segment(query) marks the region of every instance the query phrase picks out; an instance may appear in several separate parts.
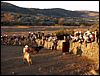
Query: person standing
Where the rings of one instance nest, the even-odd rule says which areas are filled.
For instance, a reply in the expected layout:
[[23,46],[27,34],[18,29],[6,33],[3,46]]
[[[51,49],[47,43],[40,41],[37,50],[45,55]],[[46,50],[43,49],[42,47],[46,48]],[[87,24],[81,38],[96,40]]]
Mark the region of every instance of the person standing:
[[70,45],[70,41],[69,43],[70,39],[69,34],[66,38],[65,42],[63,42],[62,51],[64,55],[66,52],[69,52]]
[[96,28],[95,33],[95,42],[98,43],[99,39],[99,34]]
[[29,66],[32,64],[31,55],[30,54],[30,50],[28,45],[25,45],[24,49],[23,47],[23,61],[27,60],[26,61],[28,62]]

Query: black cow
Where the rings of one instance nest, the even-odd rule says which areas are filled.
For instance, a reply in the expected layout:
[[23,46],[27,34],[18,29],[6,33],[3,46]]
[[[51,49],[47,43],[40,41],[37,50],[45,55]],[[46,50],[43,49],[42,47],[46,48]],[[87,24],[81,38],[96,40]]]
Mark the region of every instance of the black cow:
[[38,52],[44,47],[42,46],[37,46],[39,47],[32,46],[28,47],[30,48],[30,52],[32,52],[34,54],[40,53]]

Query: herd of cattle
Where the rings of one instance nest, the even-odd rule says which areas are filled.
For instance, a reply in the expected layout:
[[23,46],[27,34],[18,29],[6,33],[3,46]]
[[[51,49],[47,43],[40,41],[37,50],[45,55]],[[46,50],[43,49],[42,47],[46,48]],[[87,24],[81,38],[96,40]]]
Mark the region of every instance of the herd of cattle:
[[[30,57],[30,52],[35,53],[38,53],[41,48],[43,48],[46,42],[51,42],[51,45],[49,45],[49,49],[56,50],[57,50],[58,42],[58,41],[62,39],[65,40],[66,43],[67,41],[70,42],[70,41],[74,42],[78,42],[82,44],[83,43],[85,43],[87,46],[87,43],[91,43],[94,42],[99,43],[99,33],[97,31],[93,32],[90,32],[88,29],[87,31],[83,33],[81,31],[77,31],[73,33],[75,34],[60,35],[62,36],[48,34],[44,35],[44,33],[39,32],[37,33],[29,32],[27,36],[27,34],[25,35],[15,35],[17,34],[9,35],[1,35],[1,44],[4,45],[20,45],[25,46],[23,49],[23,60],[28,60],[26,61],[30,64],[28,65],[32,64],[31,55]],[[29,53],[28,51],[29,49],[30,51]]]

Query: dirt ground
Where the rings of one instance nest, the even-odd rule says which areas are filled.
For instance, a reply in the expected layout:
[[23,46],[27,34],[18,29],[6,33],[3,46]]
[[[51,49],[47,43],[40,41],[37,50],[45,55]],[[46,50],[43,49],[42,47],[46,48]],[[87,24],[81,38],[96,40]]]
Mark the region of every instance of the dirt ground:
[[[61,51],[55,51],[49,50],[45,48],[41,49],[41,50],[38,54],[34,55],[32,55],[32,60],[33,64],[30,66],[29,67],[27,63],[23,63],[22,56],[22,51],[23,47],[21,46],[7,46],[1,45],[1,75],[15,75],[13,74],[18,75],[95,75],[92,73],[88,71],[92,71],[90,70],[95,69],[97,66],[94,61],[86,58],[87,57],[82,57],[74,55],[68,53],[65,55],[63,55]],[[16,27],[4,26],[6,27],[1,27],[1,30],[2,34],[25,34],[26,36],[26,32],[40,31],[51,32],[62,28],[64,27],[55,27],[57,28],[51,27],[45,27],[45,28],[41,26],[42,27],[33,26],[35,27]],[[69,27],[65,27],[63,28],[68,28],[69,30]],[[71,29],[74,27],[70,27]]]
[[22,58],[22,48],[24,47],[20,46],[7,46],[1,45],[1,74],[4,75],[14,75],[12,74],[19,75],[92,75],[94,74],[88,72],[93,69],[97,66],[94,61],[91,60],[86,58],[87,57],[82,57],[74,55],[67,53],[65,54],[67,55],[63,55],[61,51],[49,50],[44,48],[42,49],[41,50],[38,54],[34,55],[32,55],[32,60],[33,64],[30,66],[28,66],[27,62],[25,63],[23,63]]

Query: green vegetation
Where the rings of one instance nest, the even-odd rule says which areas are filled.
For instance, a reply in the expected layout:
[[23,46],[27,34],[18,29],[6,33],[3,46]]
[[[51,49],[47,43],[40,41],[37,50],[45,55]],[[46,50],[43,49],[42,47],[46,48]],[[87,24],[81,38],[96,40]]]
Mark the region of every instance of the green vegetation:
[[63,28],[62,29],[57,31],[52,34],[54,34],[58,36],[64,35],[73,34],[74,31],[72,30],[67,30]]

